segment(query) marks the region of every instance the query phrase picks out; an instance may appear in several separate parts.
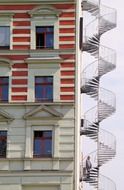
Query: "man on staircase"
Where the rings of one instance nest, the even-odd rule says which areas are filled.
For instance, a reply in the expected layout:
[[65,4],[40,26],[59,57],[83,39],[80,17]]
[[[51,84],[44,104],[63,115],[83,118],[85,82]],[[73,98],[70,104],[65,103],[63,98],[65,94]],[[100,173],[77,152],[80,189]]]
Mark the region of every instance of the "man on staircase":
[[92,167],[92,164],[90,160],[90,156],[88,156],[86,160],[86,170],[87,178],[90,178],[90,171]]

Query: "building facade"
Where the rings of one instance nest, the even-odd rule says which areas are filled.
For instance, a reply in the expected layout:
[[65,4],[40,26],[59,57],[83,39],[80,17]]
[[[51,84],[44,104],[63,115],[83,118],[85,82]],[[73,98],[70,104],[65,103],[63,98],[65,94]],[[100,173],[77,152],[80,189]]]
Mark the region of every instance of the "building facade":
[[79,120],[80,102],[79,98],[80,90],[78,87],[79,83],[79,77],[78,73],[79,69],[80,54],[79,47],[79,12],[81,8],[81,3],[73,0],[66,1],[62,0],[49,0],[44,1],[40,0],[22,0],[14,1],[0,0],[0,189],[5,190],[49,190],[77,190],[79,187],[79,130]]

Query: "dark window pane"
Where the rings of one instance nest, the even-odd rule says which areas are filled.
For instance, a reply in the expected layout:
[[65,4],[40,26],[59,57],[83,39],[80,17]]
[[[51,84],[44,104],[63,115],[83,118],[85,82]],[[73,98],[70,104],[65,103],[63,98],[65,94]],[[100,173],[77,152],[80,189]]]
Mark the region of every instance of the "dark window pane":
[[46,138],[45,145],[45,150],[44,151],[47,156],[47,154],[50,155],[52,154],[51,150],[52,152],[52,144],[51,140],[47,139]]
[[48,77],[46,78],[47,82],[52,83],[53,83],[53,77]]
[[34,156],[37,157],[51,157],[52,155],[52,131],[34,131],[34,149],[33,153],[34,151]]
[[44,131],[43,134],[44,137],[52,137],[52,131]]
[[53,26],[39,26],[37,27],[36,28],[36,48],[53,48],[54,40],[54,30]]
[[8,101],[8,95],[9,83],[8,85],[9,81],[9,78],[7,77],[0,77],[0,101]]
[[53,77],[49,76],[51,77],[47,76],[49,77],[45,76],[40,76],[42,77],[35,77],[35,100],[38,101],[53,101]]
[[43,135],[43,131],[35,131],[34,135],[35,133],[35,137],[42,137]]
[[46,47],[51,48],[53,48],[53,34],[46,34]]
[[9,49],[10,43],[10,27],[8,26],[0,26],[0,47],[3,48],[1,47],[8,49]]
[[52,32],[53,34],[53,26],[49,27],[51,26],[47,27],[47,32]]
[[53,98],[53,92],[52,88],[54,87],[48,86],[46,88],[46,97],[48,100],[52,100]]
[[40,143],[40,139],[35,139],[34,144],[34,155],[40,155],[41,151]]
[[35,97],[37,100],[41,98],[41,95],[42,87],[38,85],[36,85],[35,90]]
[[35,77],[35,82],[38,83],[42,83],[44,81],[44,77]]
[[44,48],[45,44],[45,40],[44,42],[45,38],[44,40],[44,34],[39,34],[41,35],[37,35],[36,44],[37,48]]
[[2,100],[7,101],[8,101],[8,86],[3,86],[3,87]]
[[7,141],[7,131],[0,131],[0,157],[4,157],[5,159],[6,155]]
[[46,28],[44,27],[36,27],[36,32],[38,33],[42,33],[46,31]]

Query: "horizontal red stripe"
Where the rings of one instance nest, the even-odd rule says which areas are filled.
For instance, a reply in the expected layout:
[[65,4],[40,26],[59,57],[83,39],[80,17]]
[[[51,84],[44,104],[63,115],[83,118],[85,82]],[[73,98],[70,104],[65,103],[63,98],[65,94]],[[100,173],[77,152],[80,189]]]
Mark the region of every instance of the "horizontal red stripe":
[[30,15],[26,13],[15,13],[13,17],[14,18],[30,18]]
[[34,8],[36,6],[32,5],[0,5],[0,10],[5,10],[3,11],[10,10],[30,10]]
[[27,79],[12,79],[12,83],[13,85],[16,84],[16,85],[19,84],[17,85],[27,84]]
[[13,48],[15,50],[29,50],[30,48],[30,46],[28,45],[21,45],[23,46],[18,45],[14,45]]
[[64,59],[75,59],[75,55],[71,54],[63,55],[65,54],[61,55],[61,58]]
[[74,100],[74,95],[61,95],[60,98],[62,100]]
[[27,88],[23,87],[18,88],[20,87],[15,88],[17,87],[13,87],[12,90],[12,92],[27,92]]
[[30,21],[14,21],[13,24],[13,26],[30,26]]
[[62,25],[75,25],[75,21],[73,20],[74,21],[71,20],[69,21],[61,21],[59,22],[61,26]]
[[61,79],[61,84],[74,84],[74,79]]
[[64,68],[70,67],[74,67],[74,63],[61,63],[61,67]]
[[18,63],[20,64],[15,64],[11,67],[16,68],[28,68],[27,64],[23,63]]
[[61,87],[61,92],[74,92],[74,87]]
[[75,72],[73,71],[61,71],[61,76],[74,76],[75,74]]
[[28,76],[28,72],[26,71],[13,71],[12,74],[12,76]]
[[76,7],[72,4],[68,4],[64,3],[66,4],[60,4],[54,5],[55,8],[62,9],[74,9]]
[[14,37],[13,40],[13,42],[30,42],[30,37]]
[[20,96],[15,95],[17,96],[12,96],[12,100],[15,100],[13,101],[17,100],[21,100],[26,101],[27,100],[27,96],[23,95],[18,95]]
[[75,13],[74,12],[70,12],[66,13],[65,12],[61,13],[60,17],[75,17]]
[[11,60],[23,60],[29,57],[30,56],[24,55],[1,55],[0,57],[3,58],[1,57],[6,58],[7,58]]
[[59,46],[61,50],[62,49],[70,49],[75,48],[75,45],[73,44],[64,44]]
[[30,34],[30,29],[14,29],[13,32],[13,34]]
[[59,40],[62,41],[75,41],[75,37],[71,36],[66,36],[64,37],[59,37]]
[[60,28],[59,31],[61,33],[75,33],[75,29],[73,28]]

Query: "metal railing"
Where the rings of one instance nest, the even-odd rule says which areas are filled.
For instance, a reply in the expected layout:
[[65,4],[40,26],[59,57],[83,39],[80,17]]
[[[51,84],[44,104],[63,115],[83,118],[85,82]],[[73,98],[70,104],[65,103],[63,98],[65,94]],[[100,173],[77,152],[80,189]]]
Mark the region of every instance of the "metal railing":
[[84,46],[83,51],[87,51],[90,55],[94,57],[95,60],[91,63],[87,65],[84,69],[82,73],[81,84],[81,93],[85,93],[93,98],[97,101],[96,106],[93,107],[86,112],[85,111],[83,125],[80,132],[81,135],[85,135],[97,142],[97,150],[92,152],[88,154],[92,163],[93,167],[91,171],[91,179],[86,180],[85,167],[85,162],[87,156],[83,158],[81,168],[82,179],[85,178],[84,181],[95,187],[96,189],[103,190],[108,190],[106,189],[114,190],[116,189],[115,184],[108,178],[99,174],[99,167],[106,163],[114,157],[116,152],[116,139],[114,135],[106,130],[100,128],[100,122],[108,117],[115,111],[116,103],[115,94],[110,91],[100,87],[100,77],[114,69],[116,65],[116,54],[114,50],[100,44],[100,39],[101,35],[110,30],[116,27],[116,10],[107,6],[100,4],[100,0],[96,1],[92,0],[82,0],[82,11],[88,11],[93,16],[93,20],[85,26],[84,33]]

